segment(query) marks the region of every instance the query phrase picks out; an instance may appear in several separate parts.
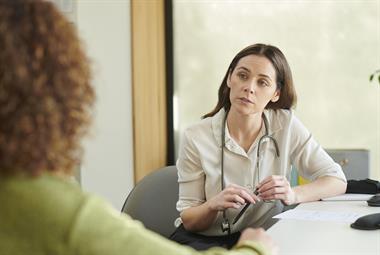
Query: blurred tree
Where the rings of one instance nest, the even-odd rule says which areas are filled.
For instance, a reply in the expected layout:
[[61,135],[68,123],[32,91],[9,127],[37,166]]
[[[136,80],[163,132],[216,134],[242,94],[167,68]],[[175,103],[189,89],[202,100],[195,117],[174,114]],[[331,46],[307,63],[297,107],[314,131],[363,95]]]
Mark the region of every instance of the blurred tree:
[[377,79],[378,81],[380,86],[380,69],[377,70],[373,73],[370,75],[369,80],[372,81],[377,75]]

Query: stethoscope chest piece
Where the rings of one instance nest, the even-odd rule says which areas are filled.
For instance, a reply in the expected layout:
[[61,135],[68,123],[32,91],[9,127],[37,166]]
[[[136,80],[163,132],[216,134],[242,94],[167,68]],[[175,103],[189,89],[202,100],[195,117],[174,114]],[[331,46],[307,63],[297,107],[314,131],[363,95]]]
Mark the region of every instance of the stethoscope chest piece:
[[226,218],[224,218],[221,224],[221,228],[223,233],[226,232],[228,232],[229,235],[231,231],[231,227],[228,219]]

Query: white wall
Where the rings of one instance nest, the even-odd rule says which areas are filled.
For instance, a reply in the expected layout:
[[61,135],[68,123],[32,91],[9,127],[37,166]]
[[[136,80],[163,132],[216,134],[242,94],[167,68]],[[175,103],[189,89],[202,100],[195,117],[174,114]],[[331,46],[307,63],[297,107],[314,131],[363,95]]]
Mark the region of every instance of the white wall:
[[80,36],[84,42],[88,53],[93,63],[94,77],[94,85],[97,93],[96,112],[92,133],[85,143],[85,156],[81,174],[81,181],[83,189],[97,194],[105,198],[117,209],[121,209],[126,196],[133,186],[133,152],[132,119],[131,88],[130,15],[130,0],[124,0],[101,0],[81,0],[76,3],[76,22]]

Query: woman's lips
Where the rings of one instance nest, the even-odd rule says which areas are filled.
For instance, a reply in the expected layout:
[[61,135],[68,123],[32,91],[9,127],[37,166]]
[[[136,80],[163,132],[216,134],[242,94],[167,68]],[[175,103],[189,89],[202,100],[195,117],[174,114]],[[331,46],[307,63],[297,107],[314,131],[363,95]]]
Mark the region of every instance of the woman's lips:
[[247,98],[241,97],[243,98],[239,98],[240,100],[246,103],[247,103],[253,104],[253,102]]

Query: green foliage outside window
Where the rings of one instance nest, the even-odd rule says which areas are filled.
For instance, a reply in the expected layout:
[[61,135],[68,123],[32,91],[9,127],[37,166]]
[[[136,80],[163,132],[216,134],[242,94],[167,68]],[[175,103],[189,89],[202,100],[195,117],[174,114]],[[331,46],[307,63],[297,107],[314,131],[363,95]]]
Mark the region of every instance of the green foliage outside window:
[[377,79],[380,86],[380,69],[378,70],[377,70],[373,73],[371,74],[369,78],[370,82],[375,78],[375,80],[377,75]]

